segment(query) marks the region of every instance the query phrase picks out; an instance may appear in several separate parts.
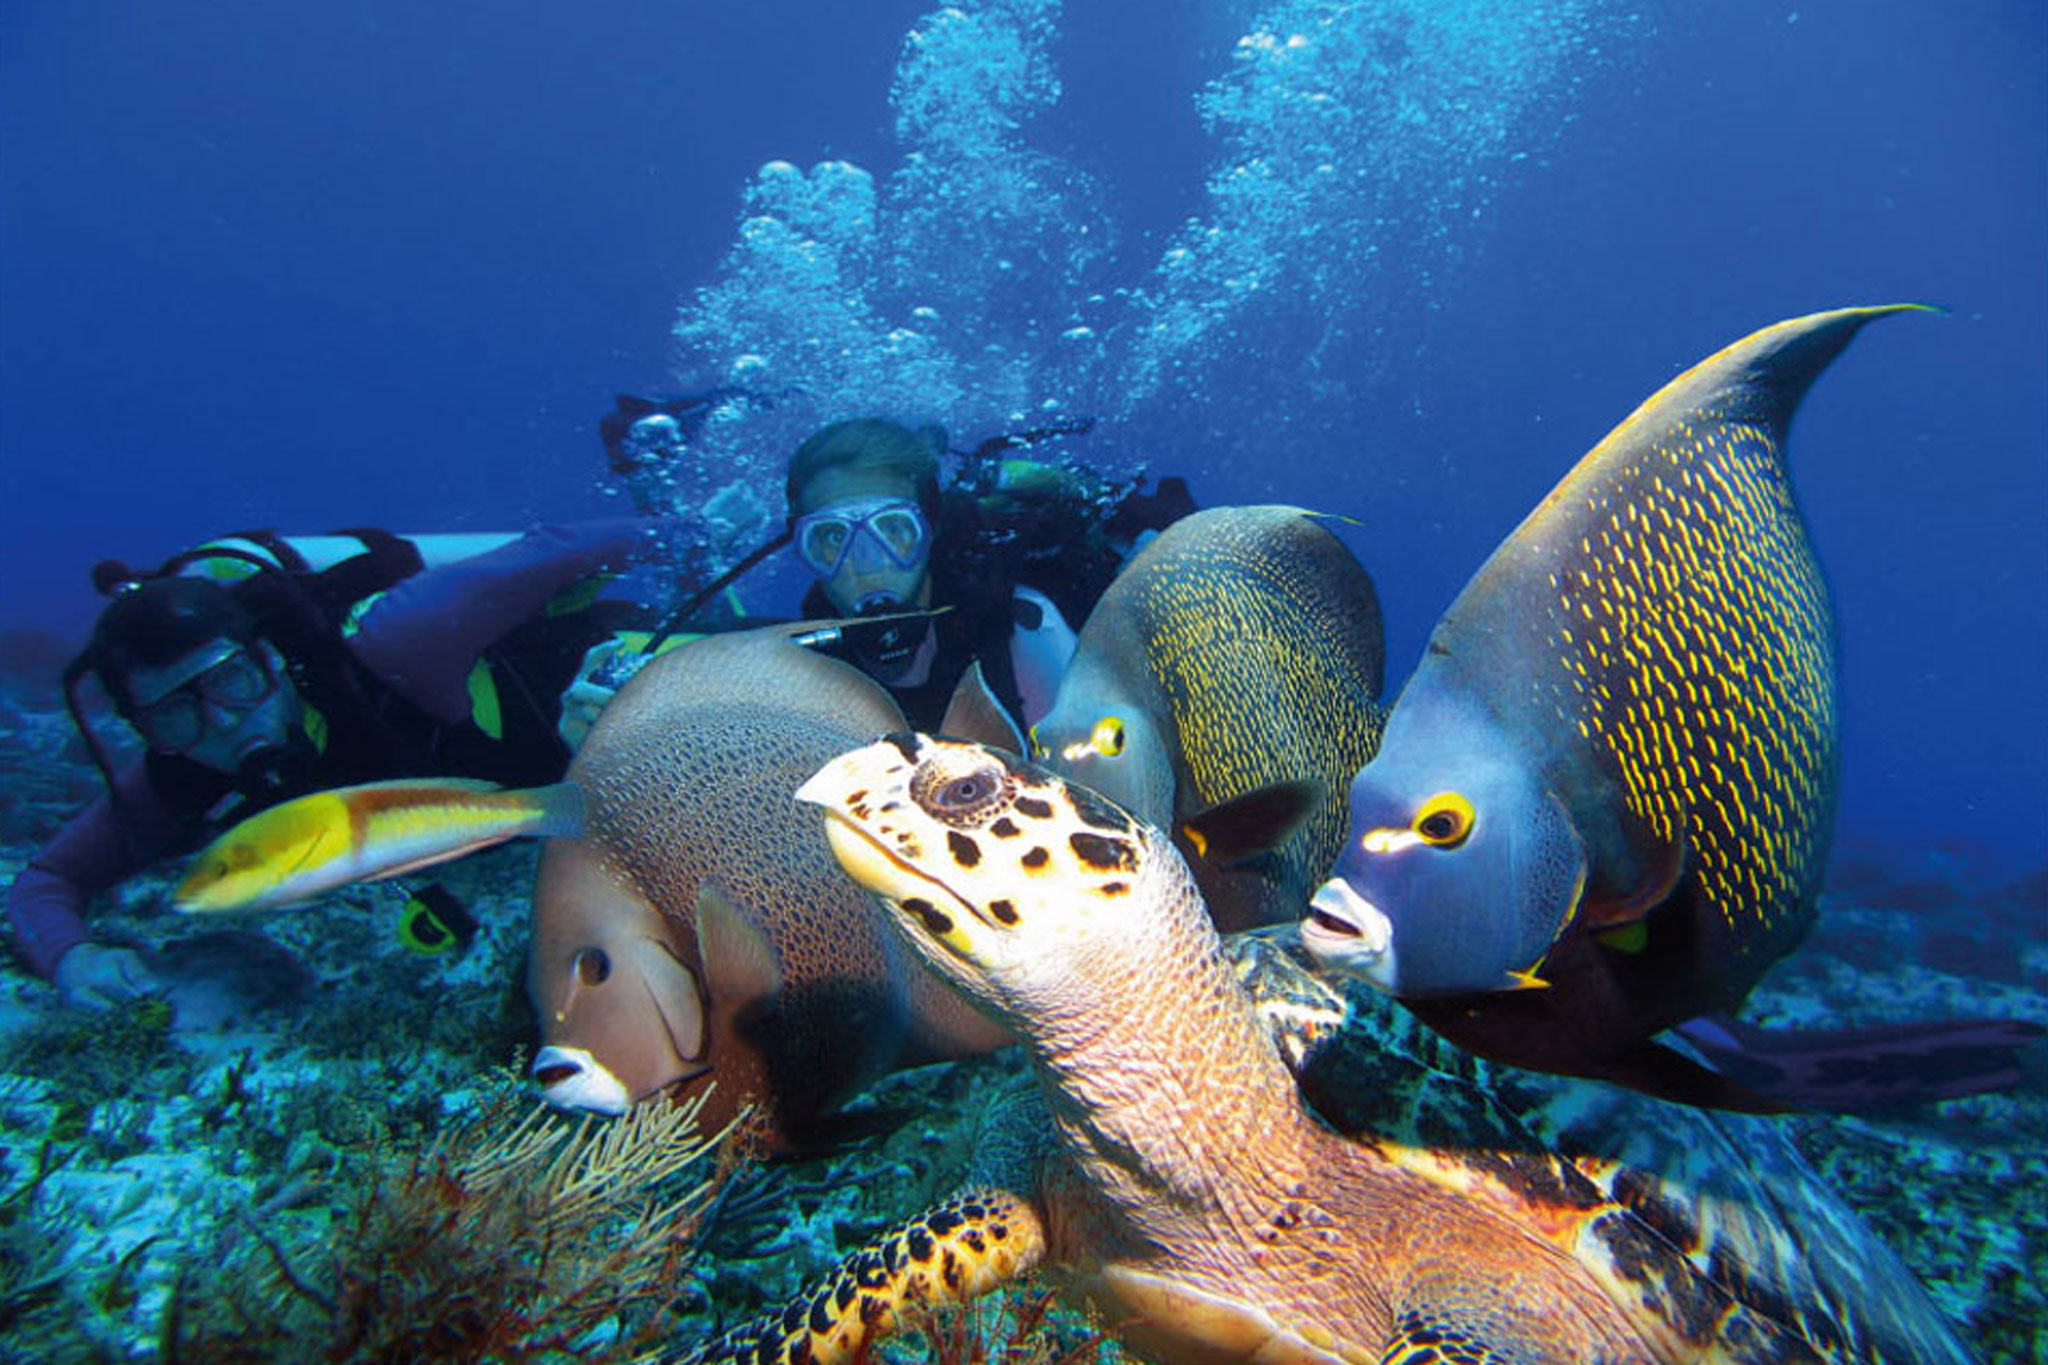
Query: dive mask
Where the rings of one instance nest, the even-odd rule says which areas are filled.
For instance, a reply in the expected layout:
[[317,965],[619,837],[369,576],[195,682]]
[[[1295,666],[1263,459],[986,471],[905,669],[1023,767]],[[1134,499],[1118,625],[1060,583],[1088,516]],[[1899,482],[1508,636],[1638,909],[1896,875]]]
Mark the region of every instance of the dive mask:
[[799,516],[793,524],[793,535],[800,559],[821,579],[833,576],[858,553],[863,542],[886,557],[888,563],[901,570],[917,570],[929,557],[931,529],[917,503],[905,499],[890,498],[836,505]]
[[259,652],[246,647],[237,647],[161,696],[133,708],[126,718],[153,750],[178,755],[201,741],[208,729],[207,707],[240,715],[270,698],[278,683],[270,664]]

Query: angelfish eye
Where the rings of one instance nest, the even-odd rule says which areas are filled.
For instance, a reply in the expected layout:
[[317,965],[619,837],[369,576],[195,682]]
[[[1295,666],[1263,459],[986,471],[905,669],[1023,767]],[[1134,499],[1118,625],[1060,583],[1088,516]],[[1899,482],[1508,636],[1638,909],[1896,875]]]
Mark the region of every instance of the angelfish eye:
[[1427,799],[1420,807],[1413,825],[1416,834],[1426,843],[1434,847],[1446,848],[1458,846],[1469,836],[1475,820],[1474,810],[1469,800],[1457,792],[1441,792]]
[[1119,717],[1109,716],[1098,722],[1091,735],[1090,744],[1103,757],[1118,757],[1123,750],[1125,741],[1124,725]]
[[611,965],[607,954],[600,948],[587,948],[577,953],[573,962],[573,968],[580,981],[586,985],[602,984],[611,975]]

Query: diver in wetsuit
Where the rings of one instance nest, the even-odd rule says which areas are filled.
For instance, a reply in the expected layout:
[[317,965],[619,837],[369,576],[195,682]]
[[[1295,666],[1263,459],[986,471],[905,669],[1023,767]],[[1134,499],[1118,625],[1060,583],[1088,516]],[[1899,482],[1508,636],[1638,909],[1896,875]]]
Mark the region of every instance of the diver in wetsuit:
[[[231,824],[268,806],[314,790],[408,776],[464,776],[523,786],[557,781],[571,756],[556,728],[559,697],[593,639],[608,635],[631,604],[616,603],[550,616],[551,600],[601,570],[619,570],[651,547],[649,522],[620,521],[537,529],[497,549],[423,572],[417,549],[395,537],[359,532],[366,550],[318,574],[239,557],[256,570],[232,585],[169,571],[142,577],[108,564],[96,575],[113,597],[67,676],[67,695],[108,781],[110,791],[72,821],[18,874],[7,900],[8,924],[16,950],[71,1003],[99,1007],[161,989],[136,948],[90,939],[85,914],[89,900],[165,857],[194,849]],[[113,774],[77,707],[77,687],[90,673],[148,748],[142,759]],[[221,554],[203,550],[173,561],[169,568]],[[287,559],[290,547],[272,536],[264,539]]]
[[846,635],[845,655],[895,694],[912,726],[935,729],[965,667],[978,660],[991,690],[1027,726],[1047,704],[1073,645],[1073,635],[1138,539],[1195,509],[1182,480],[1168,477],[1149,495],[1076,465],[1003,457],[1015,443],[1002,437],[972,454],[960,480],[941,490],[938,474],[946,433],[871,417],[829,424],[804,441],[791,460],[786,481],[791,541],[814,581],[801,608],[806,616],[872,617],[930,612]]

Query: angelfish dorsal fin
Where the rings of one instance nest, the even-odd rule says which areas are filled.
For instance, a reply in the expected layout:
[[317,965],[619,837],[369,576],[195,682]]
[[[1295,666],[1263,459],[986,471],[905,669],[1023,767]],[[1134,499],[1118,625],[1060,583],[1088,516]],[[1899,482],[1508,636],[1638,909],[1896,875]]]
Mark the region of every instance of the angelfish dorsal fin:
[[1268,784],[1210,806],[1183,823],[1182,830],[1200,858],[1220,866],[1253,858],[1281,846],[1311,817],[1326,794],[1324,784],[1315,778],[1302,778]]
[[1793,414],[1812,385],[1868,322],[1902,312],[1940,312],[1926,305],[1910,303],[1844,308],[1789,319],[1752,333],[1698,364],[1650,400],[1653,404],[1669,393],[1672,408],[1688,407],[1702,420],[1754,422],[1771,429],[1780,442]]
[[1026,752],[1024,737],[987,683],[977,659],[969,665],[956,685],[940,727],[941,732],[950,737],[974,741],[1021,756]]

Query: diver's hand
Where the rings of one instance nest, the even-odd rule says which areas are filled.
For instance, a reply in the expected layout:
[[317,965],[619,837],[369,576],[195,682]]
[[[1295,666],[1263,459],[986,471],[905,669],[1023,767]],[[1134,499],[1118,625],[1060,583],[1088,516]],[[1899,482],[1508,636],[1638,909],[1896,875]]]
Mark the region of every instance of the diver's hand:
[[620,688],[653,657],[642,653],[638,645],[615,636],[590,647],[577,673],[562,695],[558,732],[572,752],[579,748],[600,713]]
[[81,942],[66,952],[56,968],[55,982],[65,1003],[76,1008],[106,1009],[120,1003],[162,993],[166,984],[149,969],[134,949]]

